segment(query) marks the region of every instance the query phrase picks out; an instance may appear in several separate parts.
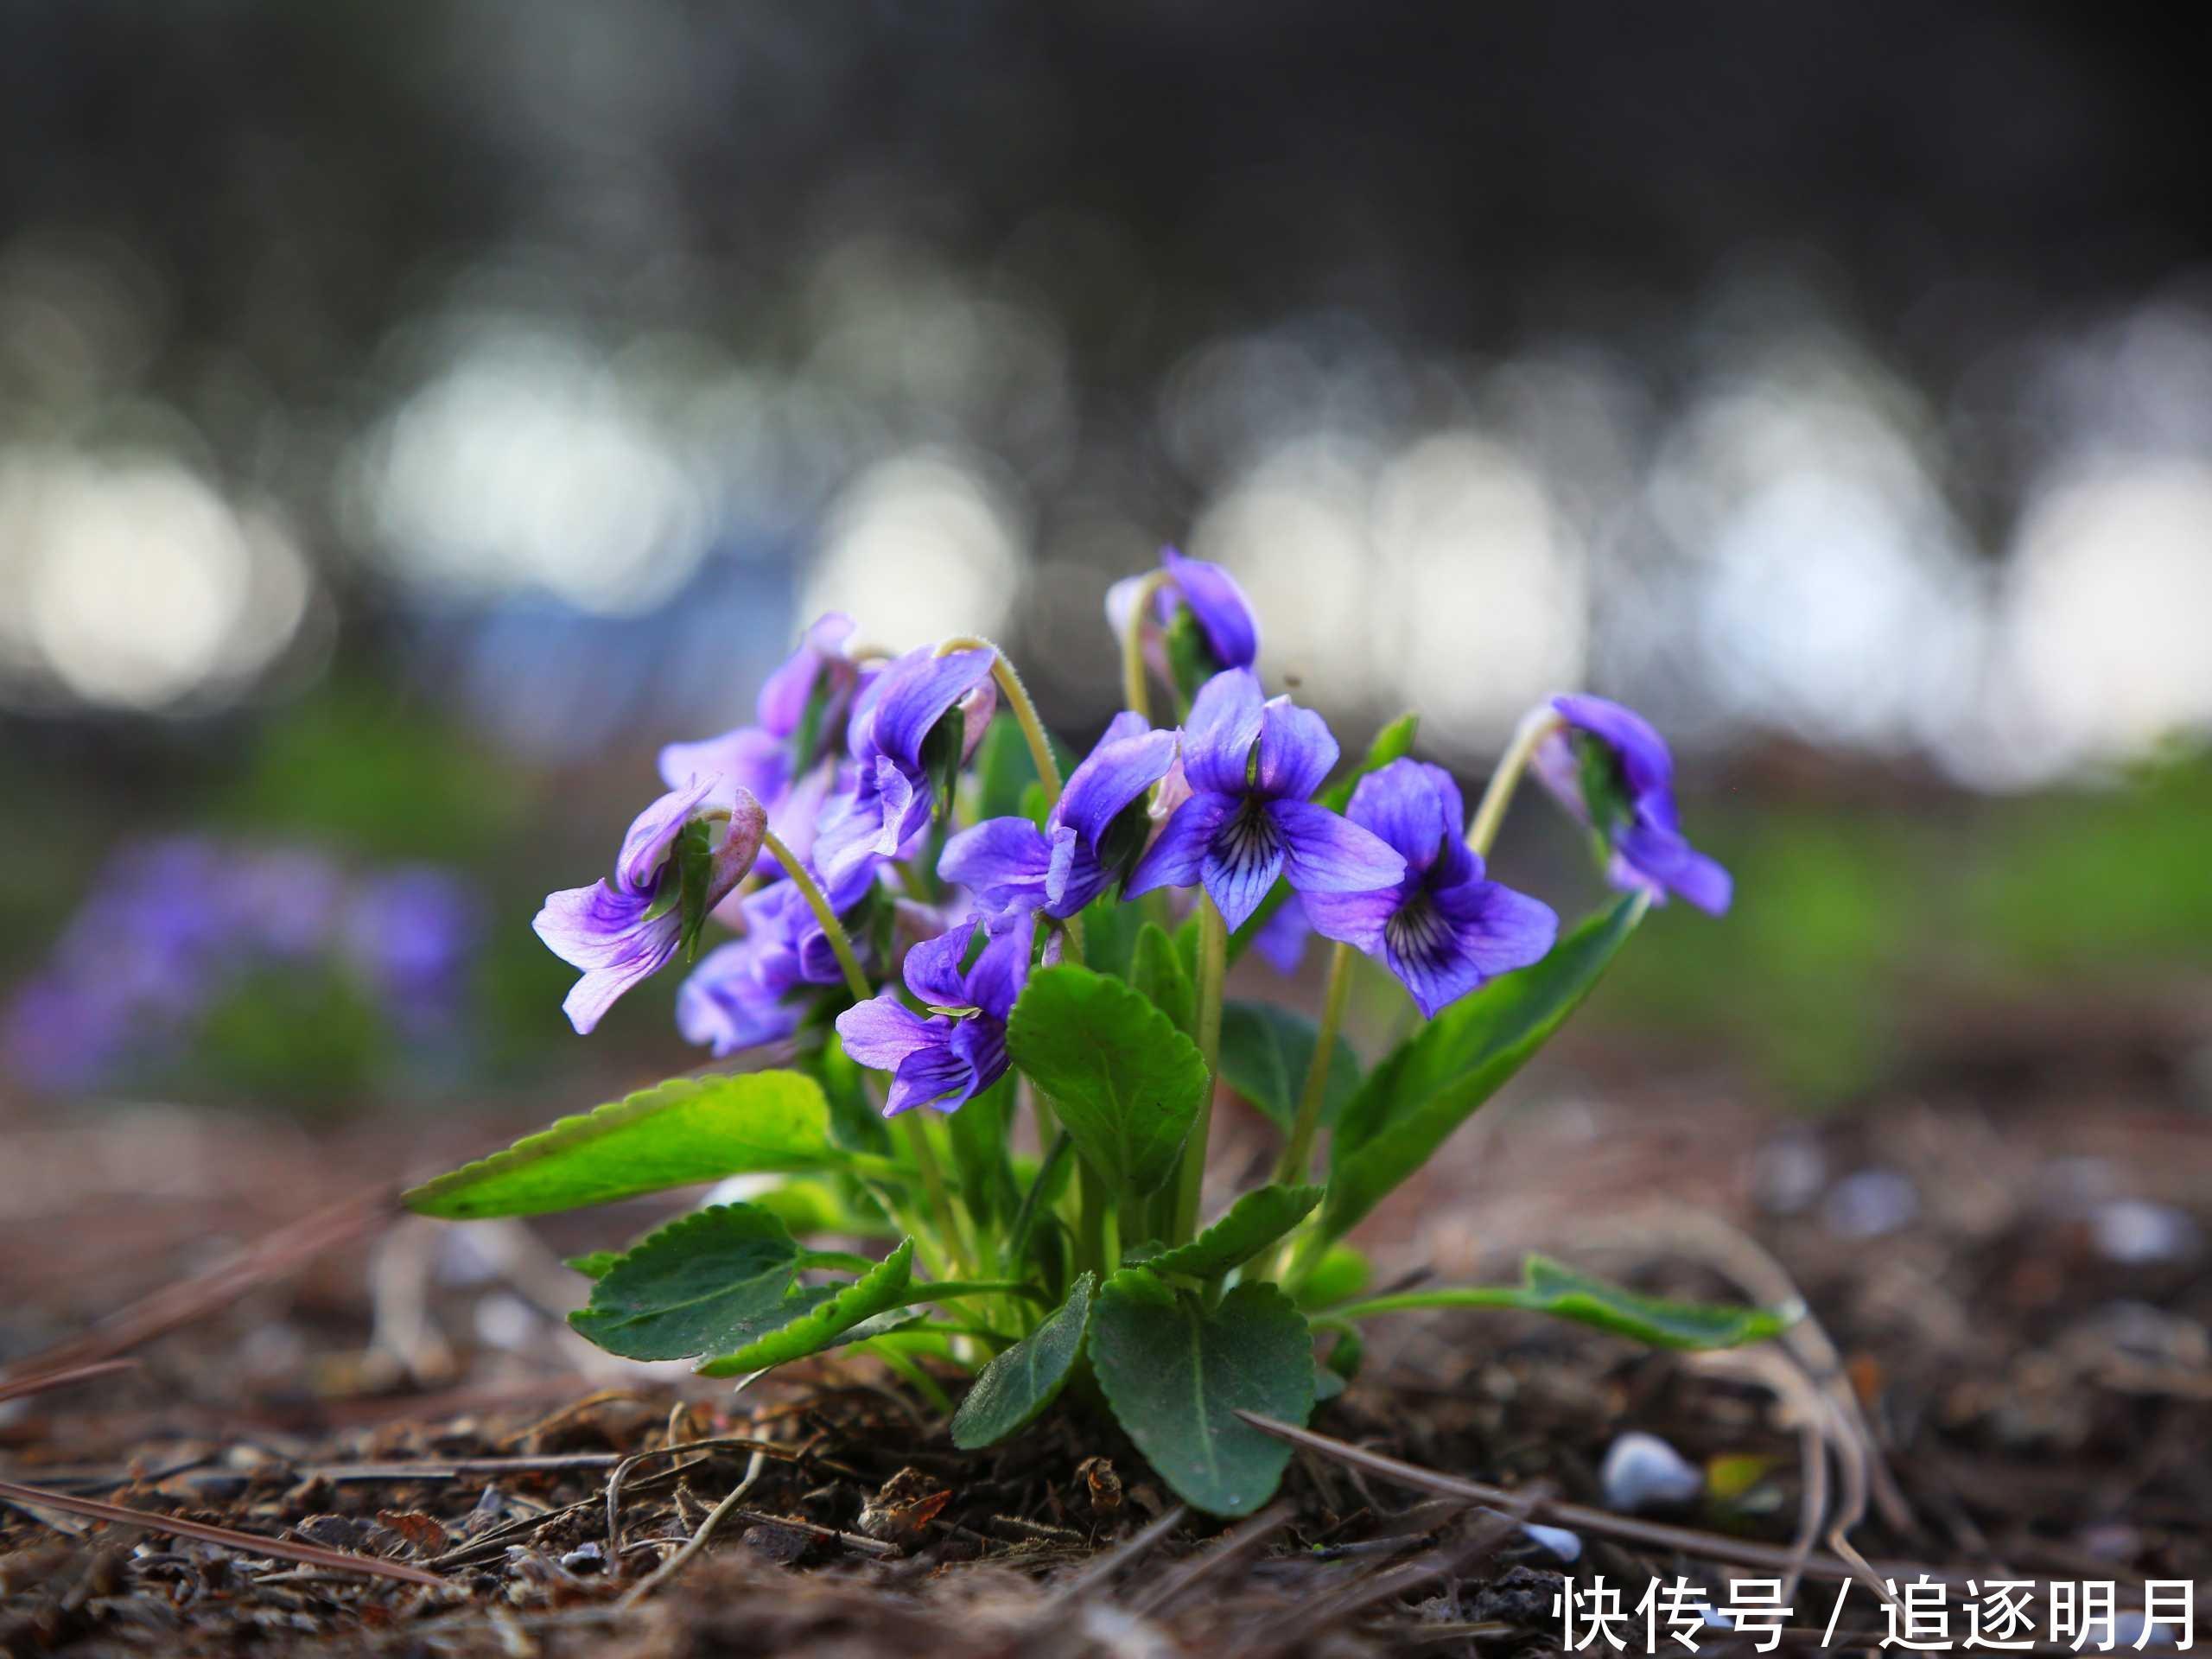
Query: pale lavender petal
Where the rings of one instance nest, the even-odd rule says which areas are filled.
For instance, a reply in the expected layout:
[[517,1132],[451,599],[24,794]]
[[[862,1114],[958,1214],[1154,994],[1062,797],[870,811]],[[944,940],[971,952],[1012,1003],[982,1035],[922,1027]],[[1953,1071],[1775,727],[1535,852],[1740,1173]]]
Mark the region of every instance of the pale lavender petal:
[[655,893],[629,893],[602,880],[587,887],[550,893],[532,923],[533,929],[556,957],[580,969],[593,969],[629,963],[637,954],[634,942],[654,901]]
[[1201,868],[1201,881],[1230,931],[1242,926],[1257,909],[1285,867],[1284,836],[1268,804],[1249,798],[1222,820],[1207,849]]
[[1415,872],[1427,869],[1448,844],[1459,844],[1465,818],[1460,792],[1451,775],[1440,766],[1402,758],[1361,779],[1348,804],[1346,817],[1389,843]]
[[874,710],[874,740],[882,753],[897,759],[907,772],[919,771],[922,743],[939,720],[990,677],[995,655],[990,649],[978,648],[936,656],[923,655],[918,661],[908,657],[887,674],[885,686]]
[[996,909],[1016,904],[1038,904],[1046,901],[1055,850],[1038,827],[1027,818],[1009,817],[987,820],[948,838],[938,864],[938,874],[944,880],[967,887],[988,907]]
[[1307,799],[1319,786],[1338,759],[1339,747],[1319,713],[1297,707],[1286,696],[1279,696],[1265,703],[1255,776],[1258,792],[1269,798]]
[[1554,697],[1552,707],[1570,724],[1603,740],[1618,756],[1630,791],[1633,796],[1669,786],[1674,765],[1668,747],[1657,731],[1642,715],[1618,702],[1588,695],[1574,694]]
[[1177,735],[1173,730],[1148,730],[1137,715],[1126,712],[1115,721],[1115,727],[1135,726],[1118,736],[1114,727],[1071,775],[1054,813],[1058,821],[1079,830],[1094,852],[1105,831],[1117,816],[1166,774],[1176,758]]
[[1312,802],[1282,800],[1268,803],[1263,810],[1281,834],[1287,873],[1292,886],[1304,893],[1357,892],[1395,886],[1406,874],[1406,860],[1378,836]]
[[856,1064],[876,1070],[894,1070],[912,1053],[942,1046],[944,1021],[925,1020],[901,1003],[894,991],[887,987],[876,997],[855,1004],[838,1015],[836,1024],[845,1052]]
[[1192,789],[1237,795],[1245,791],[1249,760],[1262,731],[1264,699],[1258,680],[1248,669],[1230,669],[1211,677],[1198,692],[1184,728],[1181,765]]
[[1298,896],[1313,931],[1374,957],[1382,950],[1385,928],[1401,905],[1401,890],[1395,887],[1356,893],[1310,893]]
[[761,727],[783,740],[797,733],[822,673],[842,657],[842,647],[855,630],[851,617],[835,612],[826,613],[810,626],[799,648],[763,681],[755,711]]
[[1194,794],[1175,810],[1154,843],[1138,862],[1124,890],[1125,897],[1135,897],[1162,887],[1187,887],[1198,884],[1209,846],[1220,825],[1237,804],[1229,796],[1211,792]]
[[1044,909],[1047,914],[1064,919],[1082,911],[1111,885],[1116,872],[1103,866],[1073,830],[1061,825],[1052,832],[1052,863],[1046,884]]
[[633,891],[648,891],[675,840],[694,812],[717,789],[720,780],[712,775],[697,776],[659,798],[636,817],[626,836],[615,864],[615,880],[622,886]]
[[1217,663],[1224,668],[1249,668],[1256,658],[1259,644],[1257,628],[1249,601],[1232,576],[1217,564],[1185,558],[1172,548],[1163,550],[1163,562],[1191,609]]
[[695,778],[711,777],[716,780],[708,801],[721,808],[733,805],[739,788],[743,787],[765,802],[775,799],[789,783],[790,761],[785,741],[758,727],[741,727],[706,740],[666,745],[659,752],[657,768],[664,785],[679,790]]
[[756,941],[747,939],[726,944],[707,955],[678,989],[676,1014],[679,1032],[689,1042],[707,1046],[719,1057],[783,1039],[797,1028],[803,1010],[796,1001],[786,999],[766,982],[760,970],[760,948]]
[[673,956],[680,934],[680,921],[670,915],[651,925],[655,933],[664,936],[664,948],[642,952],[637,959],[625,964],[588,970],[577,981],[563,1001],[563,1009],[578,1034],[589,1034],[611,1007],[627,990],[653,976]]
[[971,919],[948,930],[938,938],[914,946],[907,951],[903,968],[903,978],[912,995],[925,1005],[948,1008],[970,1006],[970,999],[962,966],[979,925]]

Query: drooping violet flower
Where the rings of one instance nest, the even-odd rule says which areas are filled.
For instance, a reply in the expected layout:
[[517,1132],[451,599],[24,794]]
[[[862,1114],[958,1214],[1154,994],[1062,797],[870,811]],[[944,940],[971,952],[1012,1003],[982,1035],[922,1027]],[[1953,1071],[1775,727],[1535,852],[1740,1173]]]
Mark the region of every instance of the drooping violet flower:
[[1155,588],[1150,619],[1137,614],[1145,575],[1125,579],[1109,588],[1106,613],[1116,636],[1126,643],[1132,628],[1144,629],[1141,647],[1152,669],[1188,699],[1205,679],[1225,669],[1252,667],[1259,645],[1257,626],[1250,606],[1236,581],[1217,564],[1186,558],[1172,547],[1162,549],[1162,565],[1169,580]]
[[658,757],[659,775],[670,789],[680,788],[694,777],[719,777],[710,804],[733,806],[739,789],[748,791],[766,806],[771,829],[801,857],[806,856],[830,781],[829,769],[817,764],[843,745],[846,718],[861,680],[861,670],[842,653],[855,623],[843,613],[829,613],[810,626],[798,650],[766,677],[756,699],[756,724],[740,727],[712,738],[664,746]]
[[1673,759],[1662,738],[1641,715],[1617,702],[1585,694],[1553,698],[1552,707],[1567,725],[1540,744],[1531,761],[1533,772],[1570,814],[1598,833],[1609,855],[1608,880],[1619,890],[1647,892],[1655,903],[1663,903],[1670,892],[1715,916],[1726,912],[1732,895],[1732,880],[1723,866],[1693,849],[1681,832],[1672,786]]
[[[719,816],[706,805],[717,789],[718,779],[704,775],[661,797],[633,820],[618,855],[613,877],[584,887],[550,893],[532,926],[554,953],[584,972],[562,1006],[577,1033],[588,1033],[622,994],[659,970],[676,953],[684,931],[681,861],[674,855],[688,827]],[[709,909],[721,901],[751,868],[760,850],[766,816],[757,800],[741,791],[721,847],[713,853],[705,877],[702,899]]]
[[1150,831],[1141,799],[1174,763],[1178,741],[1173,730],[1153,730],[1141,715],[1125,710],[1117,715],[1090,755],[1074,770],[1041,829],[1026,817],[988,819],[948,839],[938,867],[940,877],[969,888],[988,912],[1026,907],[1063,919],[1083,910],[1133,864]]
[[1377,834],[1405,857],[1406,874],[1397,886],[1364,893],[1308,893],[1303,902],[1314,928],[1385,963],[1428,1018],[1491,977],[1540,961],[1556,940],[1557,915],[1542,902],[1484,878],[1483,861],[1462,840],[1465,816],[1459,786],[1443,768],[1402,758],[1362,779],[1347,807],[1350,819]]
[[1027,976],[1035,931],[1035,912],[1014,910],[999,920],[973,966],[961,966],[982,920],[973,918],[908,951],[903,970],[907,988],[931,1013],[925,1018],[907,1007],[892,988],[842,1013],[836,1022],[848,1055],[861,1065],[894,1073],[883,1115],[893,1117],[922,1104],[949,1114],[1002,1077],[1008,1067],[1005,1024]]
[[995,653],[983,647],[937,655],[925,645],[887,665],[862,690],[855,703],[847,734],[851,761],[823,813],[815,846],[815,859],[832,881],[873,856],[894,857],[928,823],[940,794],[979,741],[996,701],[990,682]]
[[1295,707],[1286,696],[1263,701],[1258,681],[1248,670],[1232,669],[1216,676],[1199,690],[1184,731],[1180,762],[1192,794],[1173,813],[1151,849],[1140,860],[1124,890],[1131,897],[1161,887],[1203,885],[1232,931],[1253,915],[1280,874],[1301,893],[1351,893],[1395,886],[1405,874],[1405,859],[1378,836],[1309,799],[1337,760],[1339,747],[1318,713]]

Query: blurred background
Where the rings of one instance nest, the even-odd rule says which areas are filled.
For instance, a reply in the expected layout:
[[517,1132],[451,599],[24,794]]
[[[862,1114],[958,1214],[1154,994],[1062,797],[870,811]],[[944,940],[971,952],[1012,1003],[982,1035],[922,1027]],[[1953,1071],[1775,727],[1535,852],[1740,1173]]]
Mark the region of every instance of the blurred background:
[[[394,0],[386,5],[0,3],[0,1089],[19,1101],[168,1100],[335,1117],[478,1105],[547,1116],[692,1060],[668,1024],[671,974],[582,1043],[556,1011],[569,975],[527,931],[542,893],[590,880],[654,785],[654,748],[734,725],[808,618],[836,607],[893,646],[971,630],[1002,639],[1062,732],[1086,740],[1117,696],[1103,594],[1171,541],[1237,574],[1262,615],[1265,673],[1328,713],[1347,745],[1413,706],[1427,756],[1476,775],[1533,699],[1580,685],[1636,703],[1676,740],[1691,833],[1737,869],[1734,916],[1662,915],[1589,1022],[1644,1067],[1797,1110],[1964,1066],[2113,1065],[2207,1095],[2212,949],[2212,221],[2206,213],[2206,53],[2152,6],[1161,4],[592,5],[579,0]],[[1509,826],[1501,868],[1569,908],[1595,889],[1534,801]]]

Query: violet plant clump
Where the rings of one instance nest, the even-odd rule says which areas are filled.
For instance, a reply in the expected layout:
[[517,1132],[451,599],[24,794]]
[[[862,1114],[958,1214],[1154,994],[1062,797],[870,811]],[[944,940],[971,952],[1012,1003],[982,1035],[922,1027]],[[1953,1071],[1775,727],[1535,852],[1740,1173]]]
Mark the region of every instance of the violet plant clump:
[[[1225,572],[1169,551],[1160,569],[1117,587],[1108,607],[1123,647],[1125,709],[1068,777],[1011,663],[988,641],[961,638],[902,654],[849,647],[849,622],[824,618],[762,694],[758,725],[663,753],[664,794],[632,824],[608,880],[549,898],[538,930],[582,975],[566,1007],[583,1032],[624,992],[727,927],[679,989],[679,1028],[724,1063],[599,1107],[412,1191],[413,1208],[452,1219],[536,1214],[746,1174],[772,1180],[752,1202],[709,1206],[617,1251],[571,1263],[594,1281],[575,1328],[610,1352],[741,1376],[841,1344],[876,1354],[947,1413],[958,1446],[989,1446],[1043,1414],[1065,1391],[1114,1417],[1181,1498],[1215,1515],[1249,1514],[1274,1492],[1289,1452],[1239,1412],[1301,1423],[1357,1367],[1363,1322],[1411,1309],[1489,1306],[1541,1311],[1662,1346],[1718,1348],[1773,1334],[1778,1313],[1656,1300],[1532,1256],[1519,1283],[1364,1295],[1365,1262],[1344,1236],[1414,1173],[1573,1014],[1652,905],[1675,894],[1718,914],[1729,902],[1727,875],[1682,837],[1665,743],[1626,709],[1569,696],[1531,712],[1470,817],[1449,773],[1409,756],[1416,723],[1402,718],[1349,768],[1321,716],[1262,686],[1250,608]],[[1589,836],[1617,898],[1575,925],[1496,877],[1484,861],[1517,782],[1531,767]],[[1294,946],[1306,929],[1332,943],[1319,1016],[1224,999],[1229,964],[1255,942]],[[1205,1163],[1215,1098],[1224,1086],[1247,1096],[1282,1130],[1272,1179],[1231,1194]],[[1340,1033],[1351,986],[1387,974],[1409,1001],[1409,1035],[1363,1068]],[[1154,725],[1155,686],[1174,714]],[[973,1378],[956,1403],[943,1380]]]

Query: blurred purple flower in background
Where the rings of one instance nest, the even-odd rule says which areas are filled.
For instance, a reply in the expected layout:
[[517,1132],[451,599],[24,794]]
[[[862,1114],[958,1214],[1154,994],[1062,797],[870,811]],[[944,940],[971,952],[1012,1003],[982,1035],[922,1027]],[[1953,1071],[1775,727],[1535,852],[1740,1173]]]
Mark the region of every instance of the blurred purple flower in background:
[[15,989],[0,1017],[0,1064],[22,1083],[56,1090],[95,1087],[134,1066],[171,1058],[189,1044],[200,1022],[251,976],[276,969],[294,977],[332,971],[354,984],[401,1033],[417,1036],[451,1024],[466,992],[483,932],[484,908],[474,888],[451,872],[425,864],[355,874],[333,856],[310,849],[232,844],[199,837],[178,836],[126,844],[108,859],[42,969]]
[[1655,903],[1664,903],[1670,892],[1712,914],[1724,914],[1731,902],[1733,884],[1725,868],[1692,849],[1681,830],[1672,785],[1673,759],[1662,738],[1641,715],[1617,702],[1585,694],[1554,697],[1551,704],[1567,727],[1543,741],[1532,760],[1532,770],[1574,817],[1601,837],[1609,856],[1608,879],[1618,889],[1648,893]]
[[[1249,671],[1236,668],[1216,676],[1198,691],[1183,735],[1182,769],[1192,794],[1173,813],[1156,842],[1137,864],[1125,891],[1131,897],[1166,886],[1203,885],[1232,931],[1250,918],[1280,874],[1303,893],[1357,892],[1395,885],[1405,874],[1404,857],[1377,836],[1307,798],[1326,777],[1340,751],[1320,716],[1281,697],[1264,701],[1258,681]],[[1318,930],[1327,932],[1326,925],[1308,912]]]
[[1428,1018],[1493,976],[1540,960],[1557,937],[1557,915],[1540,901],[1484,878],[1483,861],[1462,840],[1465,817],[1459,789],[1448,772],[1433,765],[1402,758],[1362,779],[1348,805],[1348,817],[1389,843],[1406,859],[1406,875],[1397,886],[1361,893],[1316,893],[1306,895],[1304,906],[1313,928],[1383,963],[1398,977]]

